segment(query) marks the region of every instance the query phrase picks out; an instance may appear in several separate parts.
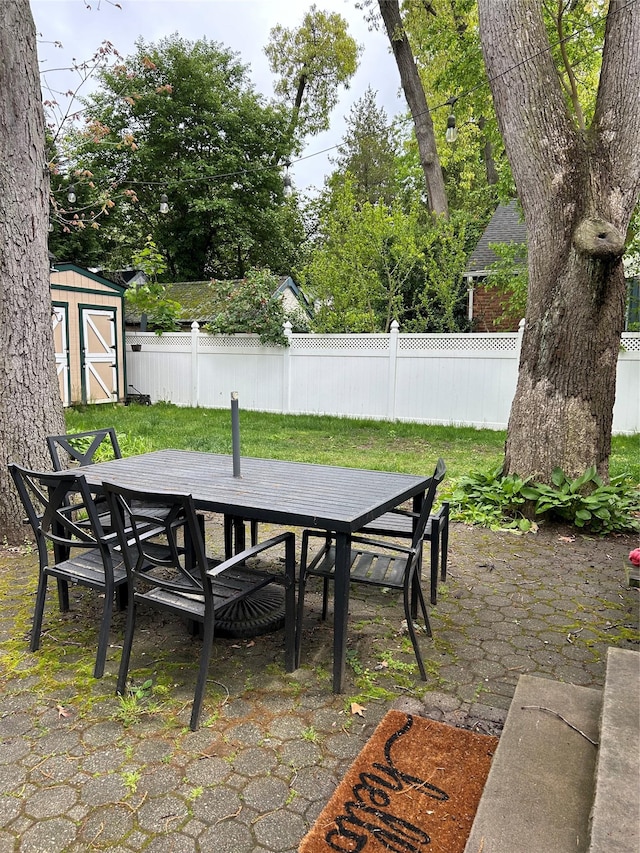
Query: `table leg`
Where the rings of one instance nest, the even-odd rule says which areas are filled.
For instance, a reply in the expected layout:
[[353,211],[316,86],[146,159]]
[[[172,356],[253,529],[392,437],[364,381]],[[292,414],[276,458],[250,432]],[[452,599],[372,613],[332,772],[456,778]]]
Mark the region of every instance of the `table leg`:
[[285,670],[292,673],[296,668],[295,652],[296,646],[296,601],[295,588],[296,572],[295,549],[295,537],[292,533],[286,541],[285,548]]
[[334,652],[333,675],[333,693],[342,693],[346,662],[346,651],[347,629],[349,606],[349,591],[351,536],[346,533],[336,533],[336,555],[334,589]]

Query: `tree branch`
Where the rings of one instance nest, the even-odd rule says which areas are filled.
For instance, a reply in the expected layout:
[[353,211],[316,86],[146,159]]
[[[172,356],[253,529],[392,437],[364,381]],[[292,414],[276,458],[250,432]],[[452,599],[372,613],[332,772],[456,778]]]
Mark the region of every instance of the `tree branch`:
[[[552,207],[572,176],[570,172],[575,166],[575,148],[584,144],[578,136],[565,101],[560,79],[555,67],[539,0],[478,0],[481,39],[485,63],[496,107],[496,113],[520,198],[524,206],[529,198],[546,210]],[[518,32],[518,38],[505,38],[505,32]]]
[[612,189],[613,203],[624,216],[629,214],[637,202],[640,191],[640,159],[637,153],[638,139],[640,135],[640,64],[637,58],[637,52],[640,41],[640,3],[629,0],[611,0],[607,21],[600,79],[593,125],[595,138],[600,146],[607,149],[607,167],[610,171],[608,183]]
[[521,706],[521,710],[537,710],[552,714],[564,722],[573,730],[583,737],[594,746],[598,746],[598,742],[589,737],[588,735],[566,719],[566,718],[559,713],[549,708],[542,706],[526,705],[528,706]]

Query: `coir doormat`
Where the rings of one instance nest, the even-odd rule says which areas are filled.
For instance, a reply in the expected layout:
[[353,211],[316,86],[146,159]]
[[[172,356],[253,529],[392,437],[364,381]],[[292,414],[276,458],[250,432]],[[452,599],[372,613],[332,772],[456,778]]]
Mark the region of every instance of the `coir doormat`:
[[463,853],[498,739],[397,711],[390,711],[385,716],[349,770],[300,846],[299,853],[326,853],[333,850],[349,853],[420,853]]

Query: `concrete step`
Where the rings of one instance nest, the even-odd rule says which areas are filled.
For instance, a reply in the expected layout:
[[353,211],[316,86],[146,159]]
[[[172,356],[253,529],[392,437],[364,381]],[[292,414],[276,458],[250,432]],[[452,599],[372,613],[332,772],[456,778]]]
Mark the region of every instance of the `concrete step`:
[[603,693],[600,744],[598,753],[594,800],[592,809],[590,853],[638,853],[640,849],[640,654],[635,651],[612,648],[608,650],[605,686]]
[[599,739],[600,716],[602,705],[602,691],[526,675],[520,677],[464,853],[587,853],[589,841],[589,818],[593,800],[597,747],[556,715],[559,714],[596,743]]

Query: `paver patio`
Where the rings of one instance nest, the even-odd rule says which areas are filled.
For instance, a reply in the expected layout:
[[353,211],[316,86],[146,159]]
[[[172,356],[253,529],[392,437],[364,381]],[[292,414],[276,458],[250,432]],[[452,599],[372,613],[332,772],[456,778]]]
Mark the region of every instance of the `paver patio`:
[[[0,627],[0,853],[24,853],[97,850],[190,853],[214,850],[218,853],[292,853],[383,714],[391,705],[488,732],[499,732],[520,674],[529,673],[586,686],[602,686],[607,645],[638,649],[638,589],[626,586],[627,554],[638,544],[635,536],[585,537],[552,526],[524,536],[451,525],[449,576],[431,613],[434,638],[421,641],[430,681],[420,682],[410,644],[402,629],[402,606],[398,598],[356,588],[351,596],[347,689],[340,697],[331,691],[331,623],[320,623],[320,588],[309,584],[301,669],[291,675],[284,672],[282,632],[249,640],[217,639],[200,731],[187,730],[199,644],[180,623],[160,614],[141,614],[131,665],[138,686],[153,678],[153,692],[125,705],[114,693],[125,614],[116,613],[104,679],[91,678],[97,633],[89,617],[99,611],[89,590],[72,590],[72,612],[59,615],[54,589],[47,604],[41,650],[31,655],[26,648],[35,588],[36,556],[25,549],[0,551],[0,583],[3,617]],[[222,527],[216,519],[212,549],[222,542]],[[366,708],[361,715],[350,713],[351,700]]]

